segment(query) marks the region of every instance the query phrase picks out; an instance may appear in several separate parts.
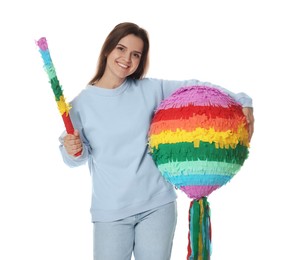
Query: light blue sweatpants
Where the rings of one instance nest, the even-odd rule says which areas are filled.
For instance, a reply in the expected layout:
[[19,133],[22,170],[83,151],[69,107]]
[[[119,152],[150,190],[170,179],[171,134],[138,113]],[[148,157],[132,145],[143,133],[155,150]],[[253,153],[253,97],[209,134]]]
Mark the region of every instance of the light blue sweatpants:
[[176,201],[162,206],[118,221],[110,222],[94,222],[94,260],[130,260],[133,252],[135,260],[169,260],[171,256],[172,245],[177,221],[177,208]]

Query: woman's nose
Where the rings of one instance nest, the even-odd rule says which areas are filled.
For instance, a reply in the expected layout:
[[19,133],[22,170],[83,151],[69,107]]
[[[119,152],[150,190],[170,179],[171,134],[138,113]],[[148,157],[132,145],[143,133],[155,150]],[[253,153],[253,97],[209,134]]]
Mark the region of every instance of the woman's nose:
[[124,57],[126,61],[130,61],[131,59],[131,53],[127,52],[125,52],[124,55]]

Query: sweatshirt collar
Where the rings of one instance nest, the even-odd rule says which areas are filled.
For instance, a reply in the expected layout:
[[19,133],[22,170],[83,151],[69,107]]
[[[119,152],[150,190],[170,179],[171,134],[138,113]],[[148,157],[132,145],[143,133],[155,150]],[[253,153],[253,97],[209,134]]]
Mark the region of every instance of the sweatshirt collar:
[[116,88],[112,89],[104,88],[92,85],[87,85],[86,88],[99,95],[104,96],[115,96],[119,95],[125,91],[128,86],[127,82],[128,82],[127,78],[121,85]]

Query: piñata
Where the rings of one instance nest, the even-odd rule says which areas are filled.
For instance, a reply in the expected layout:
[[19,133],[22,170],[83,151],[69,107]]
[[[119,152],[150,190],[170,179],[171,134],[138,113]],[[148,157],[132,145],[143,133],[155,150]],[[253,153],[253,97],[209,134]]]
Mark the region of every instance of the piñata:
[[211,251],[211,229],[209,204],[207,198],[212,192],[224,185],[239,171],[248,156],[249,138],[247,122],[242,110],[242,106],[226,93],[216,88],[205,86],[187,86],[177,90],[168,98],[163,100],[155,112],[149,131],[149,146],[152,157],[163,177],[177,188],[181,190],[191,199],[189,214],[188,252],[187,259],[204,260],[210,259]]

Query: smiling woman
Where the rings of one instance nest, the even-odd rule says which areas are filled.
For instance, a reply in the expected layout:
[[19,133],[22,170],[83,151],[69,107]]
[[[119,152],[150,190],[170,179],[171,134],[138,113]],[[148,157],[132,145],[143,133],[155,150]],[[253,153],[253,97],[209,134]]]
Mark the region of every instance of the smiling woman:
[[[109,54],[118,47],[122,53],[126,51],[130,51],[135,53],[139,55],[139,63],[137,68],[132,74],[127,76],[136,79],[141,79],[147,72],[148,62],[149,44],[149,40],[148,36],[147,31],[143,29],[132,23],[121,23],[116,26],[110,33],[106,39],[102,47],[99,58],[96,74],[89,83],[91,85],[102,78],[106,69],[107,62]],[[135,42],[129,41],[131,39],[135,39]],[[127,36],[126,40],[124,38]],[[130,48],[133,50],[128,50]],[[126,45],[131,44],[128,46]]]
[[[150,67],[146,77],[184,80],[193,77],[214,82],[235,92],[244,91],[253,97],[257,128],[253,137],[248,161],[232,184],[220,189],[209,198],[212,211],[213,244],[212,260],[292,259],[293,211],[288,210],[292,204],[292,154],[293,140],[290,134],[292,127],[292,97],[289,93],[293,85],[293,39],[291,35],[293,20],[291,1],[248,0],[244,1],[227,0],[193,1],[149,1],[142,5],[136,0],[109,0],[105,1],[81,0],[72,1],[16,0],[12,1],[0,1],[1,38],[0,49],[1,85],[1,129],[0,203],[1,207],[0,224],[0,260],[28,259],[33,260],[69,260],[92,259],[92,224],[89,220],[90,197],[92,192],[88,164],[72,169],[64,164],[60,155],[58,137],[64,126],[57,110],[35,41],[43,35],[47,38],[56,70],[68,101],[77,95],[95,74],[97,58],[105,39],[114,26],[122,21],[133,21],[147,29],[150,37]],[[144,111],[144,103],[150,100],[139,98],[136,105],[114,102],[117,96],[98,91],[98,98],[94,91],[86,101],[91,108],[85,118],[80,112],[88,139],[107,138],[108,143],[103,147],[95,147],[96,143],[91,142],[92,153],[89,162],[93,171],[100,171],[102,181],[100,185],[110,189],[110,180],[103,165],[116,164],[121,152],[128,159],[120,169],[125,169],[137,156],[126,143],[133,136],[131,142],[139,139],[137,132],[144,128],[143,121],[147,121],[148,111]],[[177,190],[178,217],[172,252],[172,260],[186,259],[189,200],[183,192]],[[108,162],[97,161],[94,155],[106,151],[113,141],[117,144]],[[107,200],[122,194],[121,189],[125,184],[121,182],[117,187],[118,193],[109,191]],[[134,206],[137,197],[148,190],[147,186],[137,194],[133,193],[134,187],[129,187]],[[109,101],[100,106],[94,104],[95,97],[98,101],[104,97]],[[108,45],[112,51],[124,35]],[[152,92],[151,88],[145,89],[146,97]],[[118,120],[125,113],[125,123]],[[126,92],[120,91],[117,95],[123,96]],[[97,137],[97,130],[104,131]],[[86,86],[95,89],[103,88]]]
[[[106,39],[100,54],[96,73],[91,81],[71,103],[72,108],[70,113],[75,129],[74,134],[66,134],[60,138],[61,142],[60,149],[64,162],[71,167],[77,166],[88,163],[92,179],[92,196],[91,213],[94,226],[94,260],[130,260],[133,253],[137,260],[148,259],[157,260],[170,259],[177,218],[176,207],[176,194],[173,186],[162,177],[151,156],[148,152],[148,130],[155,110],[163,99],[167,98],[176,90],[183,86],[212,86],[222,90],[245,107],[251,107],[253,101],[245,93],[235,94],[218,86],[198,81],[194,79],[181,81],[144,78],[148,68],[149,42],[147,32],[134,23],[120,23],[112,30]],[[81,151],[81,155],[77,157],[71,156]]]

